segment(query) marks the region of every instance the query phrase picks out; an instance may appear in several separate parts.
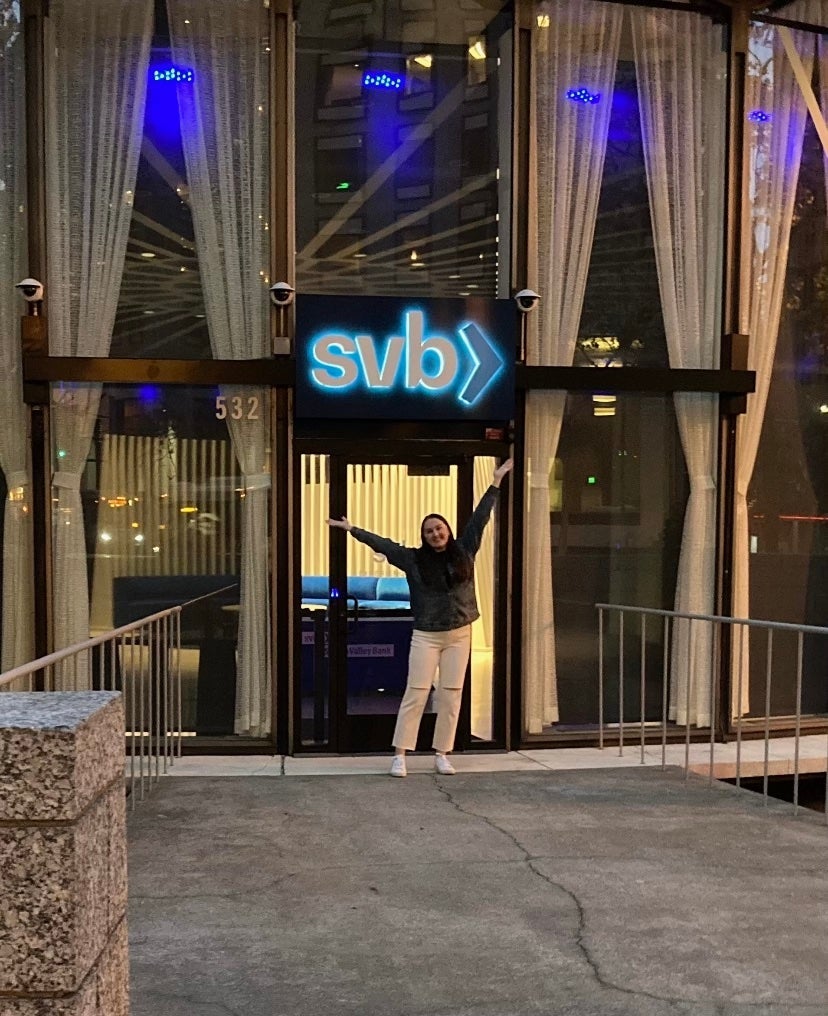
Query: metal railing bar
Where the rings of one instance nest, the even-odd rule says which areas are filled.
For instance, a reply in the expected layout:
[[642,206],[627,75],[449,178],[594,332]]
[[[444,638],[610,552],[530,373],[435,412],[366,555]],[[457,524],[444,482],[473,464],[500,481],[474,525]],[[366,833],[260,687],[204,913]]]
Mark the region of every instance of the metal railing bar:
[[763,777],[763,796],[765,809],[769,808],[769,752],[770,730],[770,713],[773,653],[773,630],[768,630],[766,654],[765,709],[764,748]]
[[143,800],[145,795],[145,768],[144,764],[145,760],[146,743],[145,722],[145,669],[147,653],[145,653],[143,643],[139,644],[140,656],[140,667],[139,698],[140,730],[141,738],[139,747],[140,751],[139,761],[140,763],[140,784],[141,800]]
[[169,710],[171,693],[170,682],[169,647],[169,623],[170,619],[168,614],[163,623],[164,629],[163,642],[164,690],[164,772],[167,773],[170,766],[170,714]]
[[721,636],[721,625],[713,621],[712,631],[711,654],[711,672],[709,705],[710,719],[710,749],[709,762],[708,785],[712,787],[713,779],[715,752],[716,706],[716,683],[714,679],[717,669]]
[[621,614],[619,620],[619,756],[623,756],[624,740],[624,615]]
[[661,741],[662,755],[661,765],[662,771],[666,771],[666,754],[669,684],[669,667],[670,617],[665,615],[664,620],[663,672],[662,677],[662,737]]
[[177,699],[177,757],[181,758],[182,742],[183,719],[182,696],[181,663],[181,615],[179,613],[175,615],[176,637],[176,677]]
[[19,666],[4,673],[0,678],[0,685],[4,684],[47,668],[76,655],[86,649],[91,649],[120,635],[134,632],[165,615],[180,612],[186,604],[182,604],[167,609],[147,617],[112,630],[102,635],[96,636]]
[[741,784],[741,763],[742,729],[743,712],[742,708],[743,694],[743,683],[744,639],[747,630],[743,627],[737,628],[738,636],[737,665],[737,684],[736,745],[736,783],[737,789]]
[[824,627],[809,625],[799,625],[788,622],[774,622],[732,617],[727,616],[677,612],[658,608],[644,608],[633,606],[609,604],[605,603],[596,603],[595,608],[613,610],[622,613],[644,614],[703,621],[714,621],[749,627],[768,628],[813,634],[828,635],[828,627]]
[[160,769],[161,762],[160,757],[162,749],[162,744],[160,740],[161,722],[161,704],[162,684],[160,678],[160,669],[161,665],[160,656],[161,641],[160,634],[160,619],[154,623],[153,637],[154,641],[154,649],[155,705],[154,750],[155,764],[155,777],[157,782],[161,774]]
[[799,767],[801,720],[802,681],[803,663],[803,651],[804,637],[801,631],[797,640],[796,702],[796,720],[795,729],[794,762],[793,807],[794,816],[798,814],[799,778]]
[[645,702],[646,692],[645,688],[646,672],[646,615],[641,615],[641,669],[640,678],[641,682],[640,687],[640,764],[645,765]]
[[686,675],[685,716],[685,757],[684,778],[686,782],[689,778],[690,731],[691,684],[695,661],[695,645],[693,639],[693,619],[688,619],[688,645],[689,649],[688,668]]
[[[135,641],[131,639],[129,645],[129,712],[132,735],[130,739],[130,800],[132,811],[135,807],[135,781],[136,715],[135,711],[136,697],[135,665],[134,661],[135,651]],[[124,644],[122,635],[122,651]],[[124,663],[122,654],[122,667]]]
[[603,750],[604,746],[604,613],[603,609],[599,609],[599,635],[598,658],[598,701],[599,723],[599,750]]

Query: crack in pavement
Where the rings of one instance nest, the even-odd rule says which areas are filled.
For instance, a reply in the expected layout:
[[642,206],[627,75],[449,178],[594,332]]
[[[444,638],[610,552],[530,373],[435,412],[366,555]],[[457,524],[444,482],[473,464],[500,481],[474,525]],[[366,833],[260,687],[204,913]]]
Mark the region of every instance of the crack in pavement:
[[[601,972],[598,962],[592,955],[585,941],[586,923],[585,909],[575,892],[541,872],[533,862],[549,859],[540,856],[532,855],[513,833],[499,825],[487,816],[463,807],[434,774],[433,781],[438,790],[455,809],[465,815],[478,819],[511,841],[524,856],[522,863],[535,875],[552,887],[559,890],[571,899],[576,908],[578,916],[578,925],[575,937],[575,944],[592,972],[596,981],[602,988],[633,997],[640,997],[677,1006],[684,1005],[697,1006],[701,1005],[714,1006],[717,1012],[720,1007],[723,1016],[726,1012],[726,1004],[714,1000],[694,999],[666,996],[622,986],[607,979]],[[741,1007],[760,1010],[781,1003],[773,1002],[740,1002]],[[794,1003],[804,1013],[812,1011],[810,1003]],[[795,1009],[786,1005],[785,1013],[793,1013]]]

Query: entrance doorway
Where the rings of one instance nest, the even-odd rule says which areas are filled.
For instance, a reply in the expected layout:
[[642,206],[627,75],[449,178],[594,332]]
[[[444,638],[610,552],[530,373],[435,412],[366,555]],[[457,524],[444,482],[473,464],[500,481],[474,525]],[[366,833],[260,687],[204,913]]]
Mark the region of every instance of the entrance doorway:
[[[379,555],[340,530],[327,528],[325,518],[345,516],[355,525],[409,546],[419,546],[421,519],[432,510],[443,514],[458,534],[490,481],[497,459],[487,455],[399,456],[305,453],[299,459],[301,558],[301,577],[295,592],[301,642],[297,658],[294,698],[297,750],[352,753],[390,750],[396,716],[406,683],[408,655],[413,622],[406,577]],[[501,653],[497,631],[496,565],[498,558],[498,526],[495,518],[487,527],[476,562],[476,591],[481,617],[473,627],[473,651],[465,684],[455,750],[494,741]],[[417,748],[430,749],[435,719],[432,694],[425,709]]]

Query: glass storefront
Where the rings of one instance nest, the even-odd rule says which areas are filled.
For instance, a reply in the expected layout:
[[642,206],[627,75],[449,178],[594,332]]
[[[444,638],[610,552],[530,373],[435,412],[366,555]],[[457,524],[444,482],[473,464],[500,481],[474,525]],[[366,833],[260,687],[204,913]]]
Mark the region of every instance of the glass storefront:
[[[178,604],[187,604],[181,615],[183,730],[204,736],[267,735],[271,726],[269,603],[269,525],[270,479],[269,393],[255,388],[216,389],[156,386],[58,386],[52,390],[56,417],[53,509],[57,548],[65,564],[56,578],[56,589],[75,585],[74,603],[55,605],[66,626],[64,639],[71,642],[73,618],[85,615],[88,592],[88,635],[100,634]],[[129,659],[118,661],[125,680]]]
[[[11,3],[0,25],[0,141],[0,222],[2,334],[18,337],[20,309],[42,312],[50,363],[26,385],[26,398],[50,409],[53,459],[45,471],[25,460],[27,410],[18,396],[19,350],[8,350],[0,459],[3,607],[32,556],[33,481],[51,488],[53,535],[52,617],[38,604],[40,649],[74,643],[161,605],[208,596],[184,623],[185,728],[200,737],[256,738],[311,751],[383,746],[399,700],[411,620],[398,574],[352,541],[337,541],[323,524],[326,514],[347,512],[367,527],[416,544],[418,519],[433,506],[460,525],[488,483],[494,462],[519,449],[506,510],[523,542],[491,525],[477,560],[477,622],[461,723],[465,746],[489,746],[586,730],[597,723],[596,601],[707,613],[725,603],[752,617],[816,624],[824,622],[826,378],[825,159],[805,94],[827,95],[825,34],[751,24],[744,121],[726,118],[742,82],[728,81],[730,26],[696,7],[546,0],[524,9],[507,0],[326,2],[139,0],[85,21],[67,4],[26,19],[45,53],[43,165],[24,173],[19,117],[26,86],[19,5]],[[718,679],[748,685],[730,719],[762,713],[766,660],[761,636],[751,640],[731,669],[704,664],[688,681],[673,665],[687,647],[653,625],[645,640],[648,721],[666,706],[671,720],[704,728],[710,709],[681,710],[681,679],[700,702]],[[508,310],[520,324],[496,326],[518,349],[514,420],[474,417],[463,400],[490,383],[504,357],[474,331],[409,309],[443,296]],[[300,352],[312,348],[329,357],[324,386],[347,389],[355,377],[392,412],[338,421],[298,412]],[[719,403],[721,331],[747,334],[756,390],[739,420],[731,470],[727,397]],[[302,331],[314,297],[354,297],[365,319],[321,337]],[[828,712],[820,645],[805,639],[802,706],[812,716]],[[738,143],[745,151],[742,235],[724,251],[733,209],[725,200],[726,167]],[[793,712],[796,647],[780,637],[771,707],[777,718]],[[436,389],[443,374],[457,399],[407,413],[387,389]],[[28,655],[26,625],[3,609],[2,661]],[[16,281],[33,271],[47,282],[43,308],[10,302]],[[398,335],[379,321],[393,298],[426,329]],[[528,285],[541,294],[535,312],[519,316],[510,297]],[[277,271],[298,296],[275,309],[268,290]],[[656,682],[664,650],[673,659],[666,686]],[[637,675],[642,661],[632,641],[625,665]],[[573,385],[551,371],[587,367]],[[36,219],[23,257],[29,199]],[[620,712],[607,687],[606,720]],[[676,383],[675,370],[705,373]],[[637,718],[637,694],[623,712]],[[785,46],[798,50],[804,77]]]
[[[825,243],[827,222],[824,154],[811,120],[805,125],[801,161],[794,202],[789,254],[776,351],[756,463],[748,494],[750,546],[750,613],[757,619],[823,626],[828,622],[828,352],[828,256]],[[796,707],[797,636],[782,632],[774,634],[774,677],[771,688],[771,710],[777,716],[791,716]],[[824,638],[811,636],[804,639],[803,658],[802,709],[807,714],[825,714],[828,710]],[[767,633],[753,632],[750,641],[750,715],[764,715],[767,656]]]
[[[558,453],[549,475],[555,642],[557,673],[558,731],[598,723],[597,602],[673,609],[684,518],[689,488],[671,397],[664,396],[568,394]],[[645,719],[660,719],[663,699],[662,688],[663,627],[652,624],[646,638],[648,682]],[[631,637],[625,655],[626,689],[625,716],[636,721],[639,716],[640,641]],[[606,673],[614,677],[605,681],[605,718],[609,724],[618,720],[618,641],[608,627],[605,652]]]
[[512,37],[510,3],[400,6],[386,3],[340,7],[304,1],[297,4],[296,97],[296,168],[297,288],[303,293],[480,296],[508,296],[512,125],[511,115]]

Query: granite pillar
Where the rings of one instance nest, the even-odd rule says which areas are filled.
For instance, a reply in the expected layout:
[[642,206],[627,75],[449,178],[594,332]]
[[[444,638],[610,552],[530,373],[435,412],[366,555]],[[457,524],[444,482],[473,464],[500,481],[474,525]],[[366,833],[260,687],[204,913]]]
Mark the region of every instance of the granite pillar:
[[0,694],[0,1016],[129,1016],[126,921],[127,885],[126,865],[124,759],[124,721],[121,695],[109,692]]

